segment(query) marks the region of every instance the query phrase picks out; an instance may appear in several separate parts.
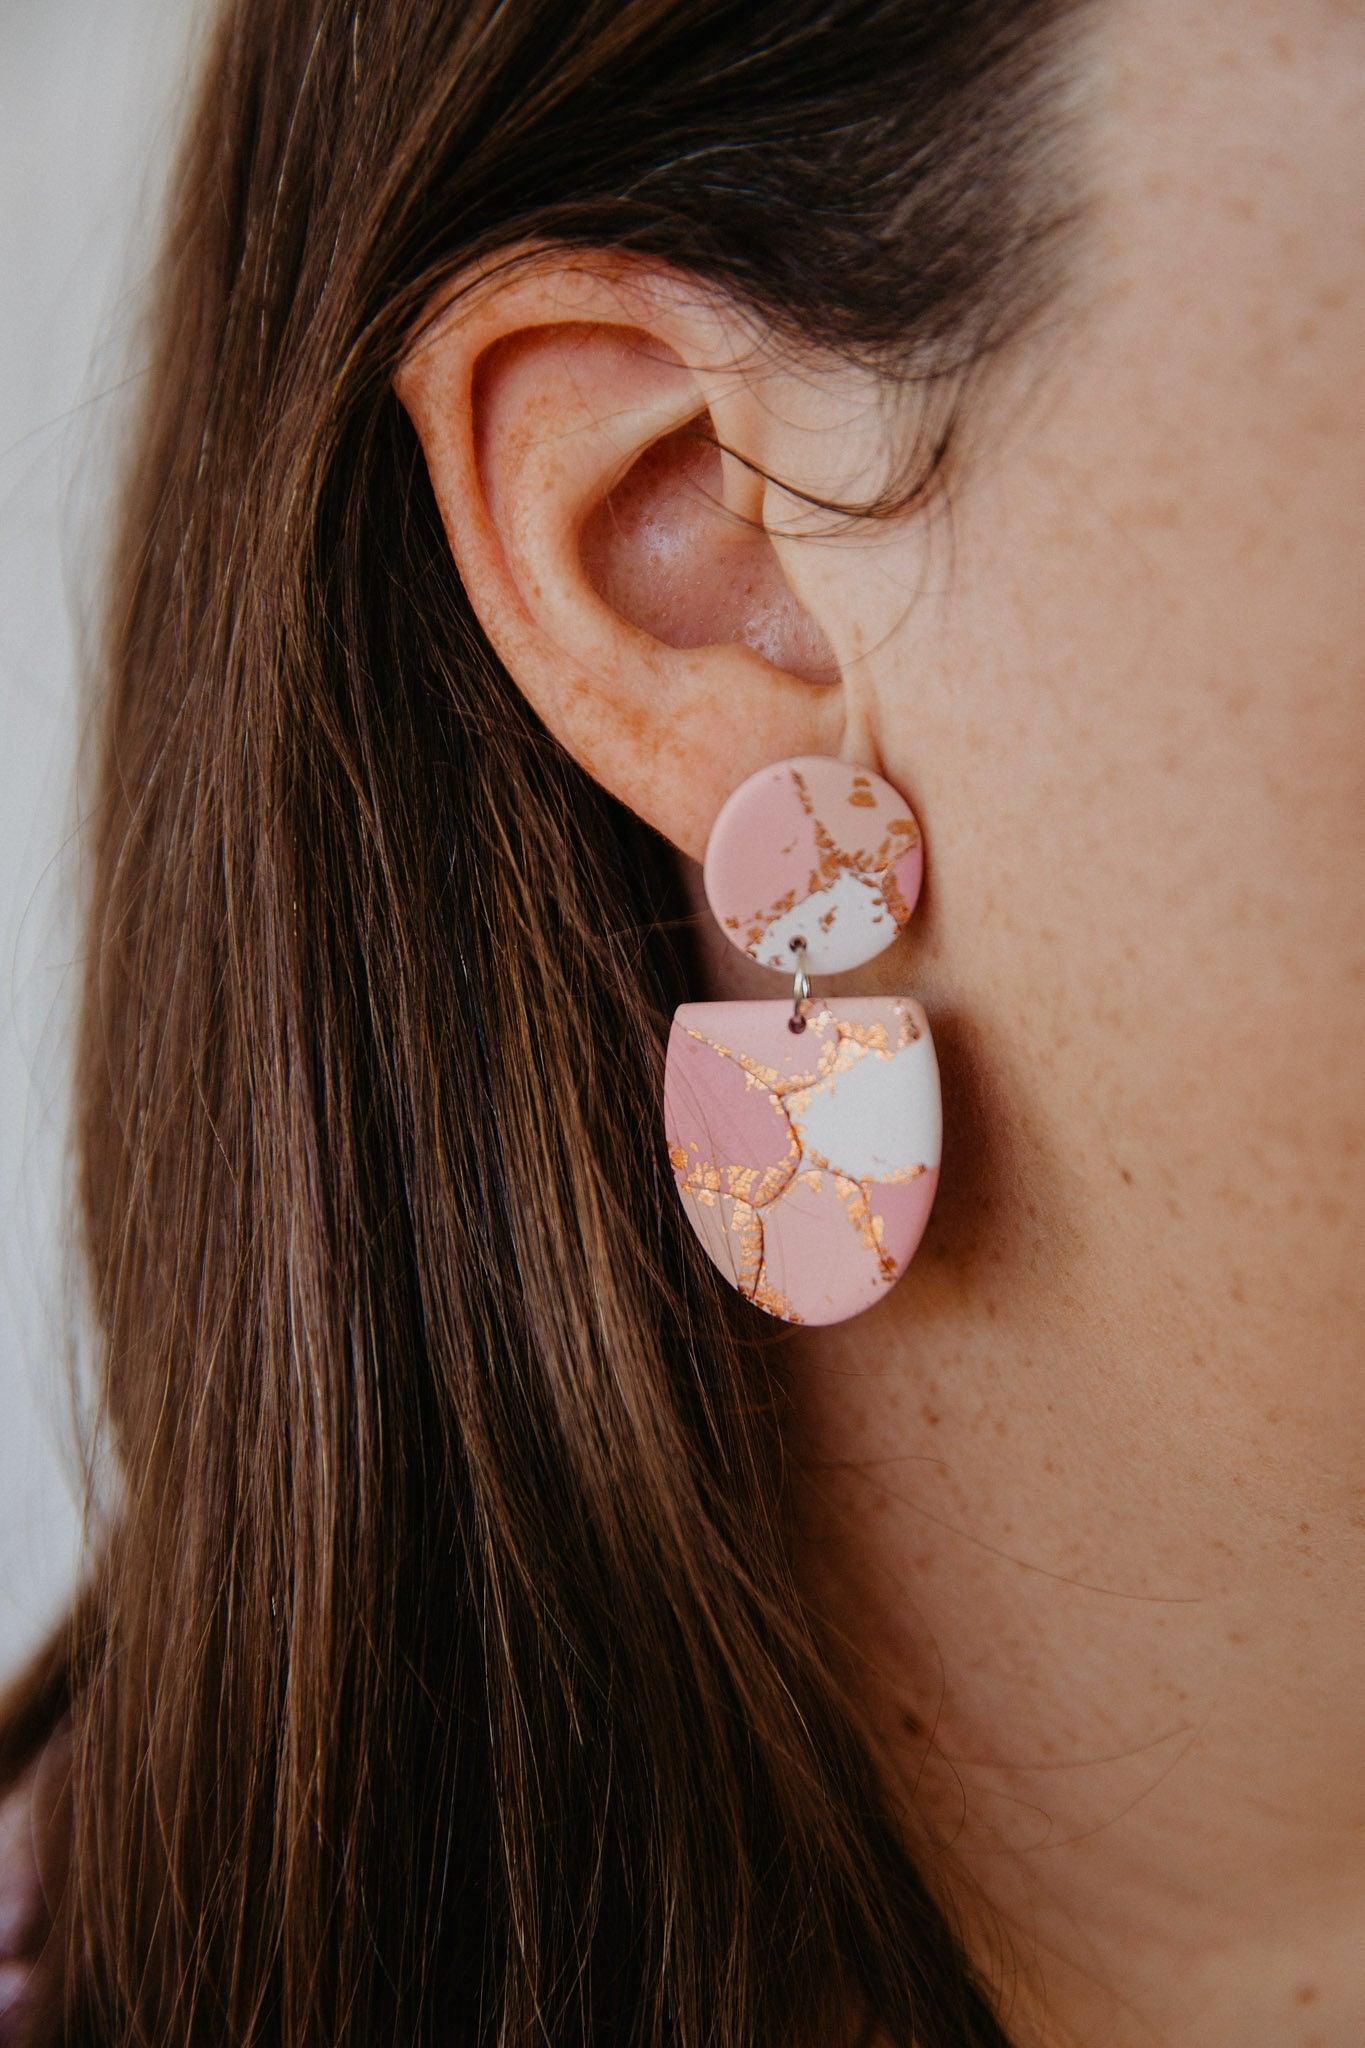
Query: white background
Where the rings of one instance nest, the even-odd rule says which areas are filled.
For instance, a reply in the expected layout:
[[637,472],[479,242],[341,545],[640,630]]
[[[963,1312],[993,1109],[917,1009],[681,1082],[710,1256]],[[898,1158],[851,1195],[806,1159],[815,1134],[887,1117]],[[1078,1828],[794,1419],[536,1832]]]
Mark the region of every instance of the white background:
[[79,719],[76,681],[97,584],[119,433],[138,370],[137,316],[176,126],[185,106],[192,34],[204,17],[204,0],[0,0],[0,1679],[58,1613],[76,1559],[75,1468],[67,1398],[69,1312],[64,1247],[66,1087],[76,948],[70,912],[80,872],[74,769]]

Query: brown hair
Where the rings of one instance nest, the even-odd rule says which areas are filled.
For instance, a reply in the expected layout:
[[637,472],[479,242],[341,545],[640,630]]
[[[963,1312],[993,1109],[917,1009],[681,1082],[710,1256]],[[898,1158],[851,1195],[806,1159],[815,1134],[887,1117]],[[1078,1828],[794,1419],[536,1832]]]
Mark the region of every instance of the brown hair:
[[491,653],[460,587],[392,373],[441,280],[524,239],[660,257],[762,314],[776,340],[949,381],[1012,333],[1037,296],[1060,206],[1045,153],[1055,0],[233,0],[218,31],[180,168],[142,430],[118,543],[90,838],[94,871],[78,1091],[83,1224],[115,1481],[76,1616],[7,1705],[0,1764],[11,1776],[59,1722],[72,1734],[59,1962],[33,2038],[98,2043],[460,2043],[821,2048],[866,2022],[923,2048],[1003,2042],[839,1684],[788,1561],[780,1347],[717,1282],[681,1219],[656,1129],[663,1028],[686,983],[685,944],[667,849],[599,792],[539,727]]

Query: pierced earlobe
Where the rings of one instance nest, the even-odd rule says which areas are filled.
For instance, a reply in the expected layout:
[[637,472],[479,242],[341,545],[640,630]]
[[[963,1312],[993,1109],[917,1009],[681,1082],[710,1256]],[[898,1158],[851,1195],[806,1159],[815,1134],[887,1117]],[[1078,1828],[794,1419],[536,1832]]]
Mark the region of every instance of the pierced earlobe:
[[827,757],[799,757],[759,771],[731,794],[714,823],[703,866],[707,901],[728,939],[762,965],[793,974],[793,1000],[689,1004],[676,1011],[668,1044],[664,1101],[665,1138],[684,1210],[713,1263],[749,1301],[784,1321],[820,1325],[846,1320],[874,1304],[904,1272],[922,1237],[939,1179],[942,1127],[939,1075],[930,1027],[921,1006],[909,997],[822,998],[812,995],[810,977],[863,965],[893,943],[913,911],[924,868],[920,830],[901,797],[884,779]]

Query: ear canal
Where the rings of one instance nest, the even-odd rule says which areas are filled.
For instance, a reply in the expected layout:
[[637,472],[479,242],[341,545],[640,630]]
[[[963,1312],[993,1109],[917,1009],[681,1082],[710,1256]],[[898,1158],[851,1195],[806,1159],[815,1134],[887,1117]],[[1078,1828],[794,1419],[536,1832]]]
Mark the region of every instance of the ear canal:
[[620,616],[658,641],[678,649],[730,643],[748,646],[776,668],[815,684],[836,684],[840,678],[836,658],[819,625],[795,598],[767,532],[725,504],[724,455],[700,418],[654,441],[587,518],[580,537],[584,573],[599,596]]

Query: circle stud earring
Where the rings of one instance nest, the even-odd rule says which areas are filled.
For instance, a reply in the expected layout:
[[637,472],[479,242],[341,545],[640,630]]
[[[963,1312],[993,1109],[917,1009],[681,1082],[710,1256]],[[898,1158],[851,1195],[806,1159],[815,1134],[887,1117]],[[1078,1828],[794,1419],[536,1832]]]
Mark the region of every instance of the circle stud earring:
[[675,1012],[667,1052],[663,1111],[667,1146],[684,1211],[714,1264],[748,1301],[783,1321],[819,1325],[846,1320],[874,1304],[904,1272],[923,1234],[938,1182],[942,1128],[940,1084],[932,1037],[922,1007],[910,997],[827,997],[814,993],[813,977],[861,966],[893,943],[914,909],[924,868],[920,830],[902,798],[885,779],[830,758],[801,757],[764,768],[733,791],[715,821],[704,860],[708,904],[727,937],[760,965],[792,976],[792,999],[687,1004]]

